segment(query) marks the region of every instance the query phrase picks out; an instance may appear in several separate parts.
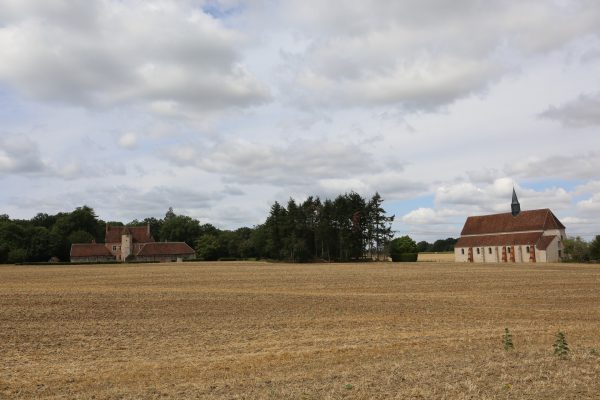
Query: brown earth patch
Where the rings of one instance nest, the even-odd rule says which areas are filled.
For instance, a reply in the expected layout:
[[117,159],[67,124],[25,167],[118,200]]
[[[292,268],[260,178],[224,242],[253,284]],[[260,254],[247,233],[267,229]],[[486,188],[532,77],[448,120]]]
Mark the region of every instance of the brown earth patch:
[[[591,265],[474,265],[437,262],[433,263],[312,264],[218,263],[139,265],[28,267],[0,267],[0,398],[197,398],[259,399],[268,398],[329,399],[495,399],[600,398],[600,267]],[[564,331],[573,352],[566,360],[558,359],[551,354],[555,332]],[[512,330],[516,350],[504,352],[501,339],[505,326]]]

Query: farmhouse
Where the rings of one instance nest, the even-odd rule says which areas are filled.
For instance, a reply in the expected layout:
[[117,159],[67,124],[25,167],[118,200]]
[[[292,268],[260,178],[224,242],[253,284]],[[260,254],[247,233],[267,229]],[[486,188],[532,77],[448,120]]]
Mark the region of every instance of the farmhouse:
[[72,244],[70,254],[71,262],[91,262],[135,260],[140,261],[158,261],[165,262],[193,258],[195,254],[194,250],[184,242],[156,242],[151,234],[149,225],[140,227],[112,226],[106,224],[105,244],[92,243]]
[[563,241],[566,237],[565,227],[549,209],[542,209],[526,211],[521,211],[514,188],[511,206],[512,212],[506,213],[468,217],[461,232],[461,236],[455,246],[455,262],[486,262],[490,263],[511,262],[556,262],[562,260]]

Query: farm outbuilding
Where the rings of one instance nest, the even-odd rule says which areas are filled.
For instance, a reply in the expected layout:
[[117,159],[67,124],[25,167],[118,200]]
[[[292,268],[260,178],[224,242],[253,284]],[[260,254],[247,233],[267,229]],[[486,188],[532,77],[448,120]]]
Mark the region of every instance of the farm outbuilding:
[[196,253],[190,246],[183,242],[155,242],[150,231],[150,226],[133,227],[121,226],[111,226],[107,224],[105,234],[105,243],[101,244],[93,243],[75,244],[71,245],[71,262],[134,261],[157,261],[166,262],[194,258]]
[[521,212],[519,203],[516,194],[513,189],[512,211],[507,213],[468,217],[461,232],[461,236],[455,246],[455,262],[483,262],[490,263],[513,262],[559,262],[563,256],[563,241],[566,237],[565,227],[552,212],[550,209],[540,209]]

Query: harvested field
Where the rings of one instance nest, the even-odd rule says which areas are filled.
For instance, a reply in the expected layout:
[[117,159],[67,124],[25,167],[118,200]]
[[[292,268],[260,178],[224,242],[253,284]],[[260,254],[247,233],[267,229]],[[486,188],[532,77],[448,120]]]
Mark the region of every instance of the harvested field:
[[[476,265],[437,263],[312,264],[304,265],[249,263],[220,263],[108,266],[0,267],[0,398],[113,398],[342,399],[508,399],[567,399],[600,398],[600,267],[591,265]],[[554,333],[564,330],[572,351],[565,360],[553,356]],[[515,351],[504,352],[501,339],[505,326],[512,330]]]
[[443,262],[450,263],[454,262],[455,257],[454,252],[419,252],[417,261],[422,262]]

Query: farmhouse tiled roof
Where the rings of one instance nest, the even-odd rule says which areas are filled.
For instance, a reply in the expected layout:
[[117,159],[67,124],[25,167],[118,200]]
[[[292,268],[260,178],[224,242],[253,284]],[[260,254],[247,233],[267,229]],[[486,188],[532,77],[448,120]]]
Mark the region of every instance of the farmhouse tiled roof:
[[456,247],[475,247],[494,246],[517,245],[527,245],[536,244],[542,235],[542,232],[531,232],[529,233],[519,233],[499,234],[475,236],[466,236],[459,238],[455,246]]
[[104,244],[88,243],[83,244],[71,244],[70,257],[85,257],[108,256],[113,256]]
[[546,250],[549,245],[557,236],[553,235],[543,237],[542,232],[529,232],[527,233],[518,233],[498,234],[475,236],[466,236],[459,238],[455,246],[458,248],[474,247],[497,246],[526,245],[534,245],[541,250]]
[[175,255],[190,255],[195,253],[193,249],[190,246],[183,242],[154,242],[150,243],[144,244],[136,255],[139,256],[152,256]]
[[148,226],[133,227],[121,226],[116,226],[106,225],[105,242],[108,243],[121,243],[121,236],[124,234],[131,234],[132,236],[133,243],[145,243],[154,242],[154,238],[151,236],[150,231]]
[[537,244],[538,249],[542,250],[546,250],[547,248],[550,244],[557,236],[542,236]]
[[566,229],[563,225],[549,209],[541,209],[537,210],[523,211],[514,217],[511,213],[506,213],[468,217],[462,230],[461,235],[471,235],[490,234],[508,232],[540,231],[550,229]]

